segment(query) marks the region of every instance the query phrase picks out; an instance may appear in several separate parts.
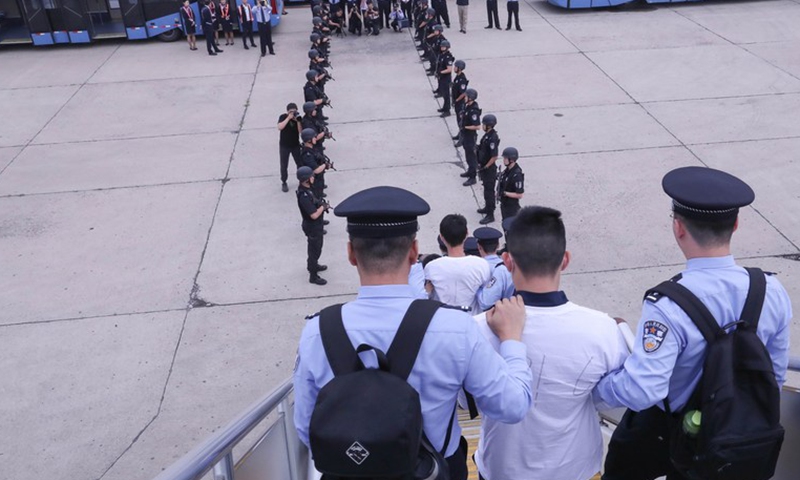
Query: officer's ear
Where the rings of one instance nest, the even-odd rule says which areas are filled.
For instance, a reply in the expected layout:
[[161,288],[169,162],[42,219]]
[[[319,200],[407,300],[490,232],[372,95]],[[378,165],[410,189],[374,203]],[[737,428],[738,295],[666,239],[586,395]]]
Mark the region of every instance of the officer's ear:
[[732,232],[736,232],[738,228],[739,223],[739,219],[737,214],[737,217],[734,223],[733,229]]
[[413,241],[408,255],[409,265],[413,265],[413,264],[417,263],[418,257],[419,255],[418,242],[416,238]]
[[352,245],[352,244],[349,240],[347,243],[347,254],[349,263],[353,266],[357,266],[357,259],[354,252]]
[[569,264],[571,259],[571,255],[569,251],[565,251],[560,270],[563,271],[567,268]]
[[502,259],[505,266],[509,272],[513,274],[514,269],[515,265],[513,258],[509,252],[505,251],[502,255]]

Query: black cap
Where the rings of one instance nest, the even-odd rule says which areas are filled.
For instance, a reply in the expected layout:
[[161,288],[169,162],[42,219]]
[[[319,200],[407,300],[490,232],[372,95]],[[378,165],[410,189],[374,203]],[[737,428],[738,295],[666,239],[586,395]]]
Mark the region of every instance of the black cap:
[[683,167],[671,171],[665,175],[662,181],[662,186],[665,193],[673,199],[673,211],[687,218],[698,220],[711,221],[718,220],[722,221],[734,218],[738,215],[739,208],[750,204],[754,201],[755,195],[751,187],[737,177],[722,171],[703,167]]
[[494,241],[498,240],[502,237],[502,233],[498,230],[494,228],[490,227],[479,227],[472,233],[478,242],[487,241]]
[[477,239],[473,237],[467,237],[464,242],[464,250],[467,255],[479,256],[478,243]]
[[430,210],[430,206],[425,200],[413,193],[400,188],[388,186],[379,186],[360,191],[352,195],[340,203],[333,212],[337,216],[347,218],[347,230],[350,236],[362,238],[386,238],[411,235],[417,232],[418,228],[417,217],[427,214]]
[[512,224],[515,217],[511,216],[506,218],[502,220],[502,227],[504,231],[504,232],[508,232],[510,229]]

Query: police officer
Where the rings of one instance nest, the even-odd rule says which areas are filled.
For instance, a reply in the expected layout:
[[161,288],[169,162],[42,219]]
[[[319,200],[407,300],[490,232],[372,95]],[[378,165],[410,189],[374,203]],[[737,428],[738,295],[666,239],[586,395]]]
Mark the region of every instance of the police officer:
[[302,219],[302,229],[307,238],[307,268],[309,272],[309,282],[318,285],[324,285],[328,282],[319,276],[319,272],[327,270],[327,266],[319,264],[319,260],[322,251],[324,235],[324,215],[330,207],[325,202],[314,194],[312,188],[314,181],[314,172],[310,167],[302,166],[297,171],[297,177],[300,183],[297,192],[297,199]]
[[318,33],[312,33],[309,38],[311,43],[311,48],[317,50],[326,60],[329,54],[328,50],[329,42],[329,38],[324,38]]
[[311,49],[308,51],[309,63],[309,71],[313,70],[317,72],[316,85],[323,94],[325,93],[325,84],[329,78],[329,74],[326,68],[327,64],[326,60],[324,59],[316,49]]
[[313,184],[313,191],[316,197],[321,199],[326,196],[323,191],[325,188],[325,181],[324,174],[327,167],[323,153],[315,146],[317,134],[313,129],[306,128],[301,131],[301,138],[303,145],[301,152],[301,165],[311,168],[315,177]]
[[499,199],[502,219],[504,220],[517,214],[520,209],[520,200],[524,194],[524,174],[518,164],[519,153],[517,149],[513,147],[507,147],[502,151],[503,163],[505,167],[500,176],[497,187],[497,195]]
[[324,123],[319,120],[314,102],[305,102],[303,105],[303,109],[304,115],[301,119],[301,128],[311,130],[315,132],[315,142],[314,140],[315,150],[320,152],[324,151],[323,142],[326,136]]
[[440,53],[438,56],[436,64],[436,71],[438,83],[438,93],[443,97],[443,104],[442,108],[438,109],[442,117],[450,116],[451,102],[450,94],[451,76],[454,58],[449,50],[450,46],[450,42],[443,39],[440,43]]
[[465,186],[475,185],[478,166],[476,149],[477,133],[481,128],[481,111],[476,100],[478,95],[477,91],[469,87],[465,93],[466,100],[465,111],[460,132],[461,140],[464,151],[467,164],[468,170],[459,176],[468,179],[462,184]]
[[499,230],[489,227],[481,227],[472,232],[477,242],[478,250],[481,257],[488,262],[492,270],[491,280],[486,284],[480,287],[476,293],[477,304],[482,311],[488,310],[498,301],[504,298],[511,298],[515,290],[511,274],[497,253],[499,246],[499,239],[503,236]]
[[[701,377],[706,343],[701,333],[684,311],[668,297],[648,298],[644,302],[632,353],[622,369],[603,378],[595,389],[595,395],[609,407],[628,407],[627,411],[611,439],[603,478],[608,480],[659,477],[678,478],[669,459],[668,415],[664,411],[665,402],[673,412],[680,411],[692,394]],[[730,240],[738,225],[738,209],[753,202],[755,194],[747,184],[728,173],[704,167],[682,167],[667,173],[662,181],[663,190],[672,200],[672,231],[677,244],[687,260],[686,269],[677,277],[677,282],[688,289],[703,302],[720,326],[738,321],[749,289],[748,272],[737,265],[731,253]],[[766,293],[757,333],[772,358],[775,377],[779,387],[785,382],[788,357],[791,304],[786,292],[775,276],[768,275]]]
[[306,102],[313,102],[315,105],[319,119],[324,121],[328,119],[323,114],[323,107],[326,103],[327,97],[321,90],[317,84],[318,76],[318,72],[315,70],[308,70],[306,73],[306,77],[307,81],[303,88],[304,100]]
[[[425,51],[424,55],[430,65],[426,72],[428,76],[432,76],[436,75],[437,59],[440,53],[440,47],[441,41],[445,40],[443,33],[444,26],[438,24],[433,26],[431,32],[426,38]],[[438,88],[434,91],[437,98],[440,94]]]
[[495,207],[495,190],[497,178],[497,169],[496,162],[498,154],[500,139],[495,129],[497,122],[496,116],[492,114],[488,114],[483,117],[482,122],[484,133],[477,148],[478,167],[483,189],[485,205],[482,209],[478,209],[478,213],[486,215],[478,223],[485,225],[495,221],[494,215]]
[[[462,126],[463,116],[466,104],[466,92],[469,82],[464,72],[466,65],[465,60],[456,60],[453,65],[453,70],[455,74],[452,82],[451,91],[453,105],[455,110],[457,123],[460,131]],[[460,140],[460,133],[453,137],[453,140]],[[456,148],[462,145],[456,144]]]
[[[456,399],[462,386],[472,394],[483,414],[508,423],[518,422],[529,410],[531,399],[531,373],[527,365],[526,348],[519,340],[524,326],[524,307],[519,297],[499,303],[488,316],[488,323],[499,339],[502,356],[496,353],[478,330],[477,323],[467,314],[457,309],[445,307],[438,308],[428,326],[408,382],[420,395],[425,434],[435,449],[443,452],[453,480],[467,479],[465,442],[460,440],[460,427],[454,419]],[[401,320],[414,298],[408,279],[410,268],[417,260],[417,243],[418,217],[429,212],[429,204],[415,194],[395,187],[375,187],[353,194],[334,210],[335,215],[347,218],[349,262],[358,270],[361,285],[357,298],[342,307],[342,317],[349,339],[357,345],[364,343],[386,352],[394,337]],[[301,441],[309,446],[309,424],[319,390],[333,378],[321,339],[318,316],[314,315],[307,321],[300,339],[294,377],[295,399],[295,424]],[[375,363],[372,357],[363,360],[371,368]],[[444,440],[449,434],[451,439],[446,446]]]

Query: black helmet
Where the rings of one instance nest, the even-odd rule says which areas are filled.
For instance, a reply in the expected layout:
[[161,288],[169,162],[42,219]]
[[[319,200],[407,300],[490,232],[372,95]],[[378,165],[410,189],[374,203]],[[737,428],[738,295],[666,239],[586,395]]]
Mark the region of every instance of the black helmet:
[[314,5],[312,8],[312,12],[314,16],[318,16],[320,15],[321,9],[320,5]]
[[309,113],[315,110],[316,108],[316,104],[312,101],[308,101],[310,102],[305,102],[303,105],[303,109],[304,113]]
[[438,32],[442,32],[444,31],[444,27],[440,24],[438,24],[433,26],[433,31]]
[[309,179],[314,175],[313,171],[310,167],[306,166],[300,166],[297,171],[297,179],[301,182],[307,181]]
[[306,77],[307,81],[315,81],[317,76],[318,76],[318,72],[315,70],[308,70],[306,74]]
[[462,60],[456,60],[454,63],[454,67],[459,69],[460,70],[464,70],[466,67],[466,65],[464,61]]
[[450,48],[450,42],[447,40],[442,40],[440,43],[440,47],[445,48]]
[[466,97],[471,100],[476,100],[478,97],[478,93],[475,89],[469,88],[468,88],[465,93]]
[[316,138],[317,133],[314,129],[310,128],[306,128],[301,131],[301,140],[305,143],[310,142],[315,136]]
[[491,127],[495,127],[497,123],[497,119],[495,115],[491,114],[488,114],[483,117],[482,121],[483,125],[486,125]]
[[436,13],[434,9],[432,8],[428,8],[426,11],[426,13],[427,15],[432,17],[435,16]]
[[310,36],[310,40],[312,43],[316,43],[321,37],[318,33],[312,33]]
[[319,52],[315,49],[311,49],[308,51],[308,55],[309,59],[315,59],[320,56]]
[[314,16],[312,20],[313,25],[321,25],[323,22],[322,18],[321,18],[318,16]]
[[517,149],[513,147],[507,147],[503,150],[502,155],[503,157],[513,161],[515,161],[519,158],[519,154]]

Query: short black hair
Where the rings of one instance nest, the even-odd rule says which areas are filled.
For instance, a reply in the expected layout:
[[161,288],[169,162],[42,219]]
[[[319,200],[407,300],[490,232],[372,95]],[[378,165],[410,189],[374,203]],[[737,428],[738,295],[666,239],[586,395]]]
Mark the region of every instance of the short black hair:
[[440,223],[440,234],[447,244],[452,247],[460,245],[464,242],[468,234],[467,221],[465,217],[459,214],[449,214],[444,217]]
[[423,257],[420,262],[424,268],[432,261],[437,259],[442,258],[442,256],[434,253],[435,254],[429,254]]
[[702,247],[715,247],[729,244],[733,233],[735,224],[738,217],[726,218],[719,220],[703,220],[691,219],[674,212],[673,215],[683,223],[689,233],[698,245]]
[[362,269],[367,272],[377,274],[382,274],[391,272],[399,268],[407,257],[417,235],[413,234],[412,235],[384,238],[372,238],[350,237],[350,242],[357,260]]
[[286,108],[288,110],[297,110],[298,108],[298,106],[294,103],[289,103]]
[[496,252],[499,247],[499,240],[495,239],[496,240],[478,240],[478,244],[487,254],[491,254]]
[[566,251],[566,241],[565,230],[560,211],[551,208],[538,206],[530,206],[521,209],[515,217],[506,235],[508,251],[524,276],[537,276],[552,275],[559,271]]

